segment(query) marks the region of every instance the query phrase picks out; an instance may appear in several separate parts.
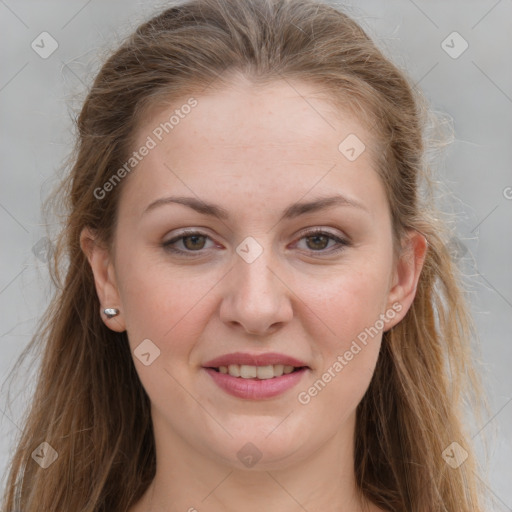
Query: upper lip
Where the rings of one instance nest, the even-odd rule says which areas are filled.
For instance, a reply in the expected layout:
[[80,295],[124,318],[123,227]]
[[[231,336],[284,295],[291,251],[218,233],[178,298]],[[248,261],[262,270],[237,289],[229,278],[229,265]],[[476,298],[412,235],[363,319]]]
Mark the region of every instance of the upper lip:
[[221,366],[228,366],[233,364],[255,366],[279,365],[279,364],[297,367],[309,367],[306,363],[290,356],[284,354],[274,353],[253,354],[247,353],[236,352],[217,357],[204,363],[203,367],[217,368]]

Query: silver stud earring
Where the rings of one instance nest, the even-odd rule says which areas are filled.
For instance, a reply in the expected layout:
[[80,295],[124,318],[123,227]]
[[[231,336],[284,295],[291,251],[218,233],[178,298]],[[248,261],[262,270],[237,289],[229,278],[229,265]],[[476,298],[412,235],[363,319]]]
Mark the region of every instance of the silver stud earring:
[[114,317],[118,315],[119,314],[119,310],[115,308],[107,308],[103,310],[104,313],[109,319]]

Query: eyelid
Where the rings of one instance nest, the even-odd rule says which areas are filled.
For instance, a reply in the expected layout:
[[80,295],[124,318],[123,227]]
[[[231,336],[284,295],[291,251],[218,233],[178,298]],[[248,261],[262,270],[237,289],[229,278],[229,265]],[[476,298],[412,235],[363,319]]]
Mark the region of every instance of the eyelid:
[[300,230],[297,237],[301,238],[308,235],[310,236],[316,234],[316,233],[325,234],[329,235],[335,238],[343,239],[344,241],[348,241],[348,237],[342,234],[336,233],[329,230],[333,228],[318,226],[313,226],[315,227],[310,227]]

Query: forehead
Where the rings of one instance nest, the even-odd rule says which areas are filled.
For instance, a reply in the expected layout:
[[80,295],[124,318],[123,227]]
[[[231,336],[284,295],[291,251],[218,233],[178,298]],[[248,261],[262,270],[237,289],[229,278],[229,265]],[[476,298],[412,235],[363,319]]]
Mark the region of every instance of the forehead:
[[137,190],[139,197],[152,197],[166,190],[193,193],[201,197],[222,194],[226,190],[265,200],[272,200],[277,192],[283,195],[304,195],[308,190],[322,193],[339,187],[355,195],[366,195],[379,186],[378,177],[373,167],[373,139],[353,115],[337,108],[327,101],[319,86],[302,82],[278,81],[262,86],[256,86],[244,80],[237,80],[229,86],[188,97],[170,103],[155,105],[147,114],[137,130],[135,150],[151,139],[153,147],[137,166],[137,171],[130,177],[128,187]]
[[[157,102],[147,112],[137,131],[139,143],[148,134],[153,133],[157,139],[168,139],[167,135],[172,135],[177,145],[190,142],[189,138],[192,134],[206,144],[222,141],[220,148],[225,149],[229,140],[233,148],[249,149],[256,145],[304,148],[304,142],[331,146],[350,129],[369,143],[369,136],[358,118],[347,109],[336,107],[333,100],[320,85],[302,81],[282,79],[258,85],[241,76],[234,76],[227,86],[211,87],[204,91],[169,102]],[[327,132],[331,132],[332,138],[327,136]],[[194,107],[188,107],[193,101]]]

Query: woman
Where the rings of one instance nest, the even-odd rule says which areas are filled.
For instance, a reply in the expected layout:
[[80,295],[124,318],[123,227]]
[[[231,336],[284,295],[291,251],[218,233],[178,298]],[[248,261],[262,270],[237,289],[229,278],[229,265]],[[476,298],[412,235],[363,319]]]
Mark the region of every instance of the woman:
[[468,435],[463,428],[462,399],[470,391],[479,392],[469,347],[471,325],[455,266],[446,247],[449,236],[431,202],[424,151],[425,102],[354,21],[331,6],[311,1],[194,0],[167,10],[144,24],[109,58],[97,76],[78,119],[79,138],[72,171],[58,193],[68,208],[68,219],[55,255],[55,270],[66,257],[65,276],[36,339],[45,341],[45,351],[33,405],[12,463],[4,506],[5,511],[179,511],[263,510],[424,511],[483,511]]

